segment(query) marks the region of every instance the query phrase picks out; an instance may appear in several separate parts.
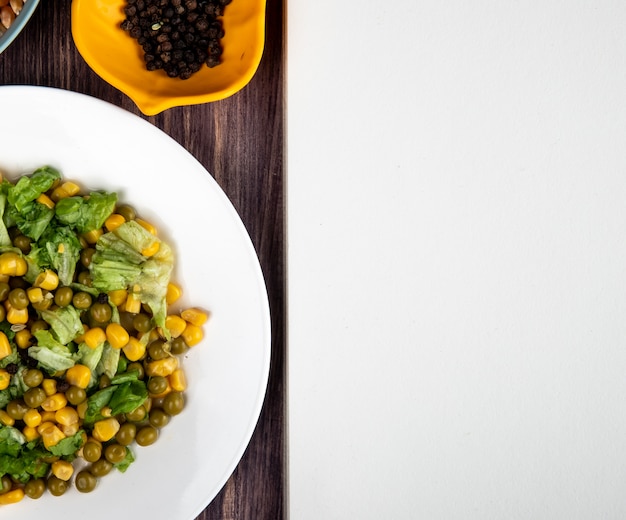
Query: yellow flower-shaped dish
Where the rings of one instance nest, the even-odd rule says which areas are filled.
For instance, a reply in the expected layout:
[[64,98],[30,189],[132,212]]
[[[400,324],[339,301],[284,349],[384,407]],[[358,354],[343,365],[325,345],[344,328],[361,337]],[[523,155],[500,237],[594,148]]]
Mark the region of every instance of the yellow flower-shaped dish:
[[171,78],[162,71],[147,71],[142,48],[120,25],[125,18],[124,11],[126,0],[73,0],[71,11],[72,36],[78,50],[87,63],[100,77],[132,99],[144,115],[154,115],[173,107],[213,102],[229,97],[245,87],[256,73],[263,52],[265,39],[265,12],[266,0],[234,0],[226,7],[222,21],[225,35],[221,41],[223,47],[222,64],[212,68],[204,66],[189,79]]

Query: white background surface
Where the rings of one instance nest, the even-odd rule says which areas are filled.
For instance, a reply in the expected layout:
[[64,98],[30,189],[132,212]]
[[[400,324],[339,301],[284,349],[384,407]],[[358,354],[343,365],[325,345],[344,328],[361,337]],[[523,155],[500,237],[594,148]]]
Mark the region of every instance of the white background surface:
[[288,1],[288,183],[290,520],[363,519],[614,519],[626,517],[626,17],[623,3],[615,1],[433,1]]

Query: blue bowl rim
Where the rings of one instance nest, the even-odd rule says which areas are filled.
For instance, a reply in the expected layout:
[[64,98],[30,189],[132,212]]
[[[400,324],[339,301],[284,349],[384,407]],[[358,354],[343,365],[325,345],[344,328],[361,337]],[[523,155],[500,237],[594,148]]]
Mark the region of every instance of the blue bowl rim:
[[0,54],[11,44],[27,24],[38,5],[40,0],[27,0],[24,4],[21,12],[16,18],[14,22],[4,34],[0,36]]

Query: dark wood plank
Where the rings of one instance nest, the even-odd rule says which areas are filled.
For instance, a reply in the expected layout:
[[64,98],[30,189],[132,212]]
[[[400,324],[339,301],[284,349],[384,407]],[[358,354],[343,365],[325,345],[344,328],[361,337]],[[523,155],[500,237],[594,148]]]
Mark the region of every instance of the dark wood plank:
[[199,106],[174,108],[154,117],[144,117],[127,97],[103,81],[89,69],[77,52],[70,34],[70,2],[66,0],[43,0],[24,32],[0,57],[0,84],[28,84],[56,87],[87,94],[110,102],[143,117],[166,132],[193,154],[217,180],[237,209],[257,250],[269,293],[273,329],[272,358],[267,395],[257,428],[242,460],[221,492],[198,518],[202,520],[235,519],[276,520],[286,517],[285,378],[285,323],[284,194],[283,152],[284,132],[283,81],[283,0],[268,0],[266,48],[259,69],[249,85],[229,99]]

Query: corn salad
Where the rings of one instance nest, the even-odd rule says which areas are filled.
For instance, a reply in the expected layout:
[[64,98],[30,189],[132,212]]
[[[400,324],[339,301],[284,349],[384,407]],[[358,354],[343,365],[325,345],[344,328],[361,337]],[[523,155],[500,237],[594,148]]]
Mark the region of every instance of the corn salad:
[[55,168],[43,167],[13,183],[2,179],[0,189],[0,505],[14,504],[27,497],[35,500],[46,494],[59,497],[72,488],[84,493],[95,489],[99,480],[113,470],[124,472],[134,460],[134,450],[157,442],[160,430],[184,409],[187,380],[182,364],[182,354],[202,341],[209,313],[197,307],[178,308],[183,289],[171,280],[174,254],[151,223],[138,217],[133,207],[118,202],[116,193],[83,192],[78,184],[63,179]]

